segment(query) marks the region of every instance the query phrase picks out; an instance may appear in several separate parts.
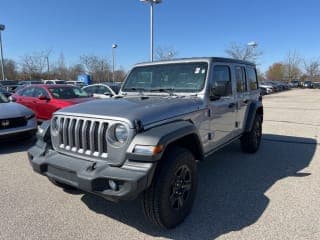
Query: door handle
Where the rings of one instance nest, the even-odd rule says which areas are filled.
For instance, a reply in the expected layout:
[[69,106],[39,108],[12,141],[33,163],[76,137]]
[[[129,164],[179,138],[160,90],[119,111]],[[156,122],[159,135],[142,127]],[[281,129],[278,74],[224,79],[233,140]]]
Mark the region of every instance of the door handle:
[[231,108],[235,107],[235,103],[231,103],[227,106],[230,108]]

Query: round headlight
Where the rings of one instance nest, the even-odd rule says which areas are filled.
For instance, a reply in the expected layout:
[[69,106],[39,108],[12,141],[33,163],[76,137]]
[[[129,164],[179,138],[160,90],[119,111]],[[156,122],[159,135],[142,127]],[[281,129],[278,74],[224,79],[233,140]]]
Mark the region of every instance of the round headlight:
[[121,143],[125,143],[127,141],[128,137],[128,132],[127,128],[123,125],[121,124],[117,124],[114,129],[114,136],[116,141]]
[[129,137],[129,133],[127,127],[123,124],[117,123],[119,124],[112,125],[108,130],[106,137],[107,137],[107,141],[115,146],[117,146],[119,147],[125,143],[126,143]]

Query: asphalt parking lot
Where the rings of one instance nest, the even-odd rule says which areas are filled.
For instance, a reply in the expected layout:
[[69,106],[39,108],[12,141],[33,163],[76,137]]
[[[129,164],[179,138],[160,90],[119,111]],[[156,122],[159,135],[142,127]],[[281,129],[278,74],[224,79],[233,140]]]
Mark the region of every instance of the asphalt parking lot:
[[51,184],[46,178],[34,173],[27,160],[26,151],[32,144],[31,140],[0,144],[0,239],[154,239],[238,239],[320,239],[320,89],[297,89],[264,97],[265,119],[263,129],[264,134],[261,148],[257,154],[249,155],[241,152],[239,144],[235,143],[221,150],[199,166],[199,185],[197,197],[192,213],[183,224],[173,230],[168,231],[156,229],[145,220],[138,200],[131,202],[111,203],[92,195],[76,191],[68,192]]

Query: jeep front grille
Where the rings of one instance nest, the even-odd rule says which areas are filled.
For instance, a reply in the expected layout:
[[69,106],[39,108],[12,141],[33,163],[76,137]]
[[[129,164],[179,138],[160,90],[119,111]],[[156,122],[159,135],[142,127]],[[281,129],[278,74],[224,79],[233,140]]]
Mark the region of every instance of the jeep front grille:
[[107,149],[106,134],[109,124],[107,120],[92,119],[86,118],[73,117],[65,116],[55,116],[52,120],[51,129],[51,133],[53,145],[57,151],[66,152],[84,156],[82,155],[98,158],[107,158]]

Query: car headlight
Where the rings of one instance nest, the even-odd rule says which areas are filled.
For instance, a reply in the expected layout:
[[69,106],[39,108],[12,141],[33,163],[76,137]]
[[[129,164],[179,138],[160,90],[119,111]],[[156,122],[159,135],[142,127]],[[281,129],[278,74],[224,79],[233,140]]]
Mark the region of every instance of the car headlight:
[[114,145],[118,145],[117,146],[125,144],[127,141],[129,136],[129,132],[127,127],[123,124],[119,124],[119,123],[110,127],[107,133],[107,141]]

